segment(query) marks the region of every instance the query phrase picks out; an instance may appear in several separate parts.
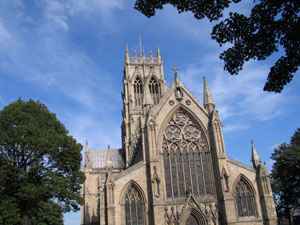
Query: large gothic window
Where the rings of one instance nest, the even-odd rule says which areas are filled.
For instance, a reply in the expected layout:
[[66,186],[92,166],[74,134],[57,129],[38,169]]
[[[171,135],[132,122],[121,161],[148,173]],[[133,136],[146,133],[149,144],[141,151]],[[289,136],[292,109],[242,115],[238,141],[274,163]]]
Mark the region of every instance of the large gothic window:
[[138,77],[137,76],[134,82],[134,90],[135,106],[136,108],[140,108],[142,106],[143,102],[143,84],[140,78]]
[[149,89],[153,99],[153,102],[155,105],[159,103],[159,94],[160,96],[159,92],[160,90],[159,85],[157,81],[154,77],[151,77],[151,78],[149,82]]
[[166,128],[163,137],[163,143],[162,143],[164,163],[165,178],[167,198],[185,197],[190,192],[198,196],[203,196],[213,194],[212,185],[212,173],[210,151],[208,151],[208,147],[205,143],[204,139],[204,135],[199,126],[187,113],[180,109],[173,115]]
[[249,185],[245,180],[244,178],[241,178],[237,184],[235,190],[235,199],[239,217],[254,216],[255,214],[255,199],[254,194]]
[[136,188],[134,185],[131,185],[128,190],[125,197],[125,224],[128,225],[144,225],[145,223],[145,205],[142,197],[140,193]]

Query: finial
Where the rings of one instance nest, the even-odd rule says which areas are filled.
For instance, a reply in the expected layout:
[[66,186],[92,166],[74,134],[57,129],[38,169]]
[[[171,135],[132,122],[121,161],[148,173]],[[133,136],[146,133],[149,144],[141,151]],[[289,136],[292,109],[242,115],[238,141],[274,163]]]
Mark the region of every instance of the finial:
[[137,57],[136,48],[134,50],[134,57],[136,58]]
[[176,66],[173,66],[172,70],[173,68],[175,75],[174,73],[174,78],[177,83],[178,79],[178,75],[177,72],[178,68]]
[[152,50],[150,47],[150,57],[152,58],[153,57]]

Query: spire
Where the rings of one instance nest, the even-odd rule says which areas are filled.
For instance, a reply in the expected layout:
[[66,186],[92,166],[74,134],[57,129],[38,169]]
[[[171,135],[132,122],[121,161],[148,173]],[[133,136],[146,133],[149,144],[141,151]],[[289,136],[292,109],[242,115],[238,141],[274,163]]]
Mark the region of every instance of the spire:
[[251,140],[252,150],[252,159],[253,167],[256,169],[260,164],[261,166],[261,161],[256,150],[253,140]]
[[150,58],[152,58],[153,57],[152,50],[150,47]]
[[107,161],[106,159],[107,163],[105,164],[107,164],[107,168],[109,169],[112,168],[112,164],[111,155],[110,145],[108,145],[107,156]]
[[147,80],[148,79],[147,77],[145,81],[144,92],[143,101],[143,105],[153,105],[153,101],[152,97],[150,93],[149,86]]
[[215,105],[215,104],[210,91],[208,87],[208,86],[205,76],[203,77],[204,81],[204,105],[206,109],[209,105],[212,105],[214,109]]

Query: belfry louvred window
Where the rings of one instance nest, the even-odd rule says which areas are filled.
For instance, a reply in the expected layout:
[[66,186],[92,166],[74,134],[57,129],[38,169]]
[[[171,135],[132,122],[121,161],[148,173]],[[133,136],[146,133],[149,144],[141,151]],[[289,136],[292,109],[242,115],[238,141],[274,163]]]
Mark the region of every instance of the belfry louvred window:
[[160,91],[159,85],[157,81],[154,77],[151,77],[151,78],[149,82],[149,89],[153,99],[153,102],[155,105],[159,103]]
[[140,77],[137,76],[134,81],[134,98],[135,102],[134,100],[135,106],[136,108],[140,108],[142,106],[143,102],[143,84],[140,78]]
[[254,194],[249,185],[244,179],[244,178],[241,177],[241,178],[237,184],[235,190],[235,195],[236,205],[239,217],[254,216],[255,216],[256,209],[255,206],[255,201]]
[[164,165],[166,189],[167,197],[170,198],[185,197],[188,193],[192,193],[197,196],[213,195],[212,184],[212,172],[210,151],[204,140],[204,135],[200,127],[193,119],[193,118],[181,109],[179,109],[172,117],[165,129],[162,146],[163,150]]
[[143,199],[141,195],[134,185],[131,185],[128,189],[128,190],[125,197],[125,224],[128,225],[144,225],[145,223],[145,204]]

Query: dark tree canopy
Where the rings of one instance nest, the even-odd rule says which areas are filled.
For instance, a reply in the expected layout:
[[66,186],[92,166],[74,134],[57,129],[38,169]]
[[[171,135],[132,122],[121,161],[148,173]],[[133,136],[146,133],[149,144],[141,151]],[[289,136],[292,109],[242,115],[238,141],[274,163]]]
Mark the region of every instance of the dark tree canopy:
[[[264,91],[281,92],[286,84],[292,80],[293,74],[298,70],[300,63],[300,0],[289,1],[283,0],[261,0],[259,1],[254,1],[254,5],[249,16],[238,13],[229,13],[229,17],[218,24],[214,26],[211,36],[218,42],[220,46],[226,43],[233,44],[219,56],[225,63],[224,67],[230,74],[235,75],[242,69],[245,62],[251,59],[258,60],[264,60],[282,48],[285,52],[270,69]],[[218,0],[214,1],[196,0],[137,0],[134,7],[148,17],[154,16],[156,9],[162,9],[165,4],[170,4],[177,8],[179,13],[189,11],[193,13],[196,19],[200,19],[207,18],[211,21],[220,19],[223,15],[223,11],[233,3],[237,3],[242,0]]]
[[80,196],[80,186],[84,180],[84,174],[80,171],[81,159],[82,161],[81,152],[82,146],[74,138],[69,135],[64,125],[59,122],[54,114],[49,111],[46,106],[41,103],[30,100],[26,103],[20,99],[4,108],[0,113],[0,209],[8,205],[14,206],[6,209],[6,213],[0,210],[0,224],[11,224],[3,222],[13,219],[6,216],[11,215],[17,218],[31,217],[37,213],[39,204],[43,210],[46,206],[44,203],[49,203],[57,204],[63,211],[78,210],[82,200]]
[[271,157],[275,161],[272,169],[271,178],[271,183],[275,198],[276,206],[279,213],[283,212],[288,219],[290,219],[291,210],[295,208],[300,207],[300,129],[299,127],[292,137],[289,144],[284,143],[275,148],[274,152]]

